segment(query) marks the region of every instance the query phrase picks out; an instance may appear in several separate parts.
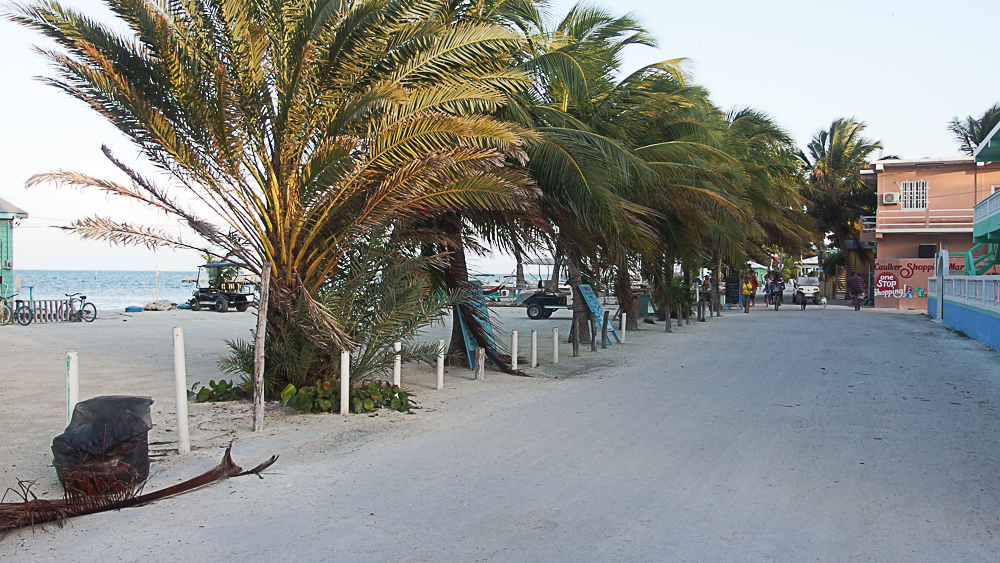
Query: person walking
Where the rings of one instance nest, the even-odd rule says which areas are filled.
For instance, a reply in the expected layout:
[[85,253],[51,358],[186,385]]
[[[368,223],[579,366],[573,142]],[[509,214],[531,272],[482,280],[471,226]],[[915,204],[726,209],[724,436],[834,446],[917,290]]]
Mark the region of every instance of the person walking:
[[749,313],[750,304],[752,297],[755,292],[752,281],[753,276],[748,274],[749,275],[745,275],[741,286],[741,290],[744,312]]
[[750,274],[750,279],[753,289],[751,296],[751,300],[750,307],[755,307],[756,294],[758,289],[758,285],[757,276],[753,273]]

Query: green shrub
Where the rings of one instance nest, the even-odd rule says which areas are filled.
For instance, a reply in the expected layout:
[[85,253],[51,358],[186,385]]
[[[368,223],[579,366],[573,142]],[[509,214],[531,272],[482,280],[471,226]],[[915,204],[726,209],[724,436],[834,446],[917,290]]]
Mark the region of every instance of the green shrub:
[[[408,394],[405,390],[386,381],[362,381],[358,388],[351,391],[349,403],[351,412],[362,413],[382,408],[386,408],[407,413],[411,407]],[[339,411],[339,381],[317,381],[316,385],[298,388],[289,383],[281,393],[282,404],[303,412],[312,413]]]
[[189,400],[193,400],[197,403],[212,402],[221,402],[232,401],[240,398],[245,394],[245,390],[240,386],[233,383],[227,380],[222,380],[218,381],[210,380],[209,384],[196,390],[201,382],[195,382],[187,393]]

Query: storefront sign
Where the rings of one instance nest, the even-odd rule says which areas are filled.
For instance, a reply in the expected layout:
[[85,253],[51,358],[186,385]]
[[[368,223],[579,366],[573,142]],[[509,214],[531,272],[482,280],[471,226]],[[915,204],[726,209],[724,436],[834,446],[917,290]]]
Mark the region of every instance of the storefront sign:
[[[899,298],[905,299],[925,297],[925,290],[921,287],[913,287],[900,282],[896,275],[890,271],[883,271],[875,275],[875,282],[874,294],[875,296]],[[919,267],[923,269],[924,265],[917,265]]]
[[[925,276],[933,275],[934,267],[933,263],[929,264],[918,264],[911,262],[901,264],[887,263],[876,263],[875,270],[879,272],[897,272],[902,279],[909,279],[915,274],[921,274]],[[963,265],[951,262],[949,267],[951,271],[964,270]]]

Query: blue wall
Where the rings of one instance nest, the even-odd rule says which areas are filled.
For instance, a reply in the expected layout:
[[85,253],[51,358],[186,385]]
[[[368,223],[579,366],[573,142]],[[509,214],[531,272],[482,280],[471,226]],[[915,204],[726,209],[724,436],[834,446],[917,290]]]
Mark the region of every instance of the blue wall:
[[[952,302],[946,299],[944,304],[943,315],[945,324],[962,332],[990,346],[995,350],[1000,351],[1000,315],[989,311]],[[937,303],[936,299],[928,298],[928,314],[933,318],[936,314]]]

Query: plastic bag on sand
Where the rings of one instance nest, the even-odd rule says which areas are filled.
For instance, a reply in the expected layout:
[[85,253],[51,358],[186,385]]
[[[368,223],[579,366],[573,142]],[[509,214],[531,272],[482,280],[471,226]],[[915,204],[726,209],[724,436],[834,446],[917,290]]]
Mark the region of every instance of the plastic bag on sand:
[[52,445],[53,462],[64,490],[107,494],[143,483],[148,477],[150,464],[148,454],[148,432],[152,427],[150,409],[153,399],[146,397],[122,396],[101,396],[80,402],[75,407],[71,421],[64,433],[54,438]]

